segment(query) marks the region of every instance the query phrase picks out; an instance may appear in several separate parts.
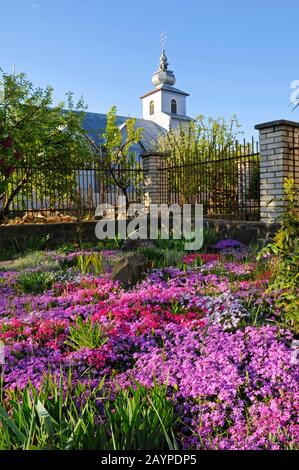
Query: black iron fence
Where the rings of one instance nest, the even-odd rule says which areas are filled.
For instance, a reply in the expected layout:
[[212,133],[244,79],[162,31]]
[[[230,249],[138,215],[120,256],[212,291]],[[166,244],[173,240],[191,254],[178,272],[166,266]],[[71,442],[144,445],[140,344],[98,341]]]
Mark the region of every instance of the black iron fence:
[[296,187],[299,188],[299,139],[298,130],[294,128],[293,127],[291,135],[292,139],[292,142],[289,148],[290,150],[290,159],[291,164],[288,168],[289,175],[294,179]]
[[253,140],[249,143],[244,141],[242,144],[235,142],[228,147],[218,146],[204,148],[189,158],[185,159],[177,155],[171,155],[161,170],[160,185],[160,199],[165,203],[170,204],[199,203],[203,205],[205,215],[211,217],[221,217],[233,219],[258,220],[260,207],[260,183],[258,143]]
[[[48,216],[54,213],[76,216],[80,214],[93,216],[98,204],[108,204],[116,207],[119,197],[125,194],[116,182],[121,183],[125,188],[128,202],[142,202],[143,169],[139,166],[126,165],[121,167],[117,165],[111,172],[99,157],[95,155],[93,159],[84,165],[66,163],[64,172],[60,175],[53,171],[53,180],[51,180],[51,169],[48,169],[46,178],[44,171],[36,171],[15,195],[9,205],[8,217],[22,216],[26,214],[41,213]],[[0,203],[0,213],[10,195],[14,193],[20,183],[30,172],[30,166],[18,167],[11,178],[6,194]]]
[[[170,156],[160,170],[160,202],[169,204],[202,203],[205,215],[211,217],[223,217],[232,219],[259,220],[260,200],[259,189],[260,185],[258,144],[253,141],[241,144],[237,142],[227,147],[207,147],[189,157]],[[125,194],[117,183],[121,182],[126,189],[128,203],[135,202],[143,202],[143,190],[144,174],[140,164],[116,167],[110,172],[103,160],[95,155],[93,159],[84,165],[73,165],[66,163],[65,171],[58,180],[55,171],[55,185],[47,173],[47,179],[42,171],[37,171],[13,198],[9,206],[9,217],[41,212],[47,215],[57,212],[68,215],[93,215],[98,204],[117,205],[118,197]],[[30,168],[20,167],[14,174],[9,186],[7,197],[12,194],[27,173]],[[0,203],[0,211],[5,202],[5,198]]]

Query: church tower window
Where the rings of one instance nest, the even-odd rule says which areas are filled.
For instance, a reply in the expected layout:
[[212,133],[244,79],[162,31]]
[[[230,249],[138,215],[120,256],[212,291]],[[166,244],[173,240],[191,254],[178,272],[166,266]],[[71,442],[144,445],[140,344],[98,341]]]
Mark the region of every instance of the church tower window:
[[177,103],[175,99],[172,99],[171,102],[171,114],[177,114]]
[[154,113],[154,103],[153,99],[150,103],[150,115],[153,115]]

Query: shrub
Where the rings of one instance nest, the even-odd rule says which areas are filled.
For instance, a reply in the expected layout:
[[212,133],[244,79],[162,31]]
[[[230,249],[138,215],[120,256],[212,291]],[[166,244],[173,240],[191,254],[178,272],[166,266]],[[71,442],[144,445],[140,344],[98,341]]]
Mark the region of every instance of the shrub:
[[273,255],[277,258],[272,263],[272,273],[269,284],[269,290],[276,290],[282,291],[276,300],[277,306],[284,312],[286,321],[290,322],[299,331],[299,217],[297,212],[298,208],[298,196],[299,192],[296,188],[294,179],[289,178],[285,180],[284,188],[285,194],[283,212],[281,219],[281,226],[274,238],[274,242],[266,246],[259,254],[257,258],[259,260],[263,257],[269,255]]
[[54,283],[54,275],[49,272],[35,272],[31,273],[26,273],[22,274],[18,277],[17,284],[19,288],[23,293],[30,294],[39,294],[44,292],[52,287]]
[[87,254],[83,253],[77,256],[76,261],[76,263],[79,269],[82,274],[93,273],[94,275],[98,275],[102,273],[103,271],[103,265],[102,254],[100,253],[93,252],[89,254]]
[[66,343],[71,349],[75,350],[79,350],[83,348],[97,349],[103,346],[108,340],[108,338],[105,333],[102,327],[98,322],[94,323],[91,317],[85,321],[80,317],[78,317],[74,326],[70,326],[69,336]]

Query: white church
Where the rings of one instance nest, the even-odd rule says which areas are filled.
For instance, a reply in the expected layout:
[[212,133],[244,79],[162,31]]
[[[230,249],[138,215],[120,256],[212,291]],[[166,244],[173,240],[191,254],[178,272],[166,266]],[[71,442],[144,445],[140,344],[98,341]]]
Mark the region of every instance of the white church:
[[[132,149],[139,155],[153,148],[156,141],[159,135],[188,122],[192,120],[186,113],[186,99],[189,94],[175,87],[176,79],[174,73],[168,69],[168,63],[164,48],[163,47],[158,70],[152,76],[153,89],[141,96],[142,104],[142,119],[137,117],[135,127],[143,129],[141,141]],[[100,144],[99,135],[105,130],[106,124],[106,114],[93,113],[87,112],[84,120],[83,125],[89,136],[96,144]],[[116,122],[120,129],[125,135],[126,129],[126,122],[129,117],[117,116]]]

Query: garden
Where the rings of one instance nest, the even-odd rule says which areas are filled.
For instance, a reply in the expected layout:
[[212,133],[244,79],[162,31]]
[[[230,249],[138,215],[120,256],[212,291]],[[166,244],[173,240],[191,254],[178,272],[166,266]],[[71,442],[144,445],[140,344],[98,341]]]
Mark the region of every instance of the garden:
[[65,245],[55,251],[44,249],[46,240],[31,241],[20,256],[16,252],[13,260],[1,262],[0,285],[0,337],[5,346],[5,363],[2,367],[0,449],[243,449],[297,449],[299,442],[298,410],[299,400],[297,341],[298,328],[298,240],[290,235],[290,211],[273,243],[261,251],[257,246],[246,246],[234,239],[219,240],[216,233],[205,231],[203,249],[198,253],[182,252],[182,241],[157,239],[156,246],[139,248],[148,261],[148,271],[135,285],[125,286],[113,278],[113,267],[123,255],[120,240],[101,242],[94,248]]
[[[0,251],[0,364],[1,369],[0,404],[0,450],[293,450],[299,448],[299,243],[298,192],[293,178],[285,180],[283,208],[280,227],[271,243],[254,243],[247,245],[205,227],[202,248],[196,252],[184,251],[184,240],[158,238],[128,247],[128,242],[118,238],[90,243],[82,242],[82,222],[95,211],[88,196],[85,202],[80,178],[94,170],[105,196],[122,192],[127,204],[142,193],[143,172],[131,147],[140,140],[141,130],[135,129],[133,119],[128,120],[125,142],[116,121],[116,108],[109,111],[104,135],[105,155],[96,168],[88,166],[102,150],[92,147],[82,126],[85,106],[81,101],[75,107],[70,93],[67,105],[53,106],[52,89],[34,89],[24,74],[1,74],[4,90],[0,110],[0,224],[11,225],[26,221],[42,208],[49,213],[71,212],[76,226],[73,243],[51,245],[49,237],[36,236],[33,224],[31,236],[12,239]],[[226,158],[221,174],[206,156],[230,155],[231,149],[237,149],[237,158],[244,156],[231,124],[200,120],[185,134],[180,130],[165,137],[158,150],[175,150],[175,162],[179,164],[206,165],[206,176],[200,184],[212,215],[218,215],[223,208],[233,217],[240,204],[240,185],[236,184],[240,163]],[[198,173],[191,171],[179,178],[171,171],[168,183],[171,194],[184,203],[197,201],[199,184]],[[241,194],[251,202],[255,217],[259,192],[258,156],[255,152],[246,166],[253,178]],[[129,259],[139,260],[139,268],[133,277]],[[249,145],[246,159],[254,148]]]

